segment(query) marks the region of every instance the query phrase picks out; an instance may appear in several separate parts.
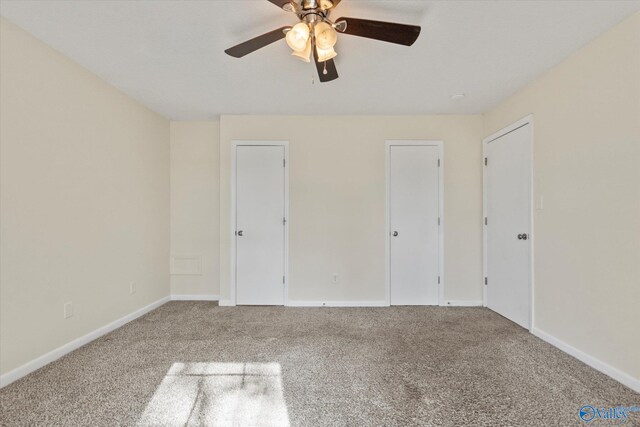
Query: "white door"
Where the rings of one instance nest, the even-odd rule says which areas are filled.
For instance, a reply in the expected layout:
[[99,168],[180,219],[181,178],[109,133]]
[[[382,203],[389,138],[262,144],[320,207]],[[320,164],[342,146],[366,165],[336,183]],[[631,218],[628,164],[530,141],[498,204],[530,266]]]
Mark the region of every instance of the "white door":
[[389,150],[389,173],[390,281],[390,305],[438,305],[439,256],[439,147],[423,145],[390,145]]
[[285,247],[285,171],[284,164],[285,152],[284,146],[236,146],[236,153],[236,304],[241,305],[284,305]]
[[530,328],[530,306],[531,302],[530,279],[530,261],[531,165],[531,156],[532,124],[525,125],[487,143],[485,152],[486,156],[486,247],[487,279],[486,284],[487,306],[503,316],[528,329]]

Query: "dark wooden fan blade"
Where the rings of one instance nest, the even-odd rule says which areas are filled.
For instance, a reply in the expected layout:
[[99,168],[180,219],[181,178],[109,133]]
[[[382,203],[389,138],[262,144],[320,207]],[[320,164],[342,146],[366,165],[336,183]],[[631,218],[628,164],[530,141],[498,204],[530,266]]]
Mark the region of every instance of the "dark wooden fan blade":
[[289,1],[291,0],[267,0],[271,3],[281,8],[285,5],[291,2]]
[[[325,62],[319,62],[318,59],[317,50],[313,49],[314,62],[315,62],[319,77],[320,82],[328,82],[337,79],[339,76],[333,58]],[[326,74],[324,73],[326,68]]]
[[343,33],[351,35],[384,41],[407,46],[411,46],[417,39],[421,31],[421,26],[416,26],[354,18],[339,18],[336,23],[346,21],[346,29]]
[[281,28],[267,33],[225,50],[228,55],[238,58],[242,57],[257,50],[284,38],[285,38],[284,30],[291,27],[283,27]]

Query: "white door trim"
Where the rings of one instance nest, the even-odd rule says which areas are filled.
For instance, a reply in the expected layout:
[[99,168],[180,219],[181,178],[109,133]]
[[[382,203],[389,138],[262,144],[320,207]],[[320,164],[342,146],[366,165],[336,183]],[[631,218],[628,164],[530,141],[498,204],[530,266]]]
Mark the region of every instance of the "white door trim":
[[439,171],[439,216],[440,220],[439,233],[439,262],[438,260],[440,282],[438,286],[438,304],[441,306],[446,305],[444,301],[444,289],[445,285],[444,264],[444,164],[443,141],[419,140],[385,140],[385,190],[386,194],[385,231],[385,265],[386,273],[385,275],[386,305],[390,306],[391,279],[390,256],[390,235],[391,231],[390,218],[390,152],[391,146],[434,146],[438,148],[440,164]]
[[530,148],[531,152],[530,173],[530,258],[529,280],[530,310],[529,316],[530,322],[530,331],[534,329],[534,306],[535,302],[534,293],[534,244],[535,240],[534,225],[534,180],[533,169],[534,159],[533,155],[534,137],[534,115],[530,114],[493,134],[483,139],[482,145],[483,149],[482,153],[483,171],[483,215],[482,219],[483,229],[483,275],[482,279],[483,299],[483,306],[487,307],[487,287],[485,281],[489,274],[487,265],[487,226],[484,219],[487,218],[487,171],[485,161],[487,154],[487,148],[489,143],[526,125],[531,125],[531,134]]
[[261,140],[257,141],[247,140],[233,140],[231,152],[231,176],[230,231],[230,264],[231,268],[230,277],[230,303],[224,306],[236,306],[237,303],[236,298],[236,238],[235,234],[236,226],[236,188],[237,172],[236,155],[238,146],[282,146],[284,149],[284,158],[285,162],[284,169],[284,190],[285,216],[286,220],[284,230],[284,273],[285,277],[284,284],[284,305],[288,305],[288,297],[289,277],[288,270],[289,248],[289,145],[288,141],[275,141]]

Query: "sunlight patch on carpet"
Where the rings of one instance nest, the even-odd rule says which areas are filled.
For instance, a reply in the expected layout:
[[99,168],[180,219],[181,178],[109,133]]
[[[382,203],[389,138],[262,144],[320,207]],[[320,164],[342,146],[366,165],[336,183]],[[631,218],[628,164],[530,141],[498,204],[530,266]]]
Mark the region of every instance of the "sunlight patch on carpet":
[[142,426],[189,426],[204,425],[227,426],[289,426],[289,418],[282,387],[281,368],[279,363],[173,363],[145,410],[137,425]]

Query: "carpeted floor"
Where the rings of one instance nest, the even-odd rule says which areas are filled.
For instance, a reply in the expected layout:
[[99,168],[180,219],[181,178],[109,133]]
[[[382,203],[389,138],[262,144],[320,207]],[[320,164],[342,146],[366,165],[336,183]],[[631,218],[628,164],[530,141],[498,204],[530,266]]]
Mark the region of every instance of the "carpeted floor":
[[[491,311],[482,308],[416,307],[388,308],[342,308],[220,307],[210,302],[171,302],[143,317],[0,390],[1,426],[41,425],[98,426],[131,425],[240,425],[345,426],[555,426],[586,425],[578,416],[579,407],[588,404],[600,406],[640,405],[640,395],[549,345]],[[626,425],[640,425],[640,413],[631,415]],[[589,425],[618,425],[620,421],[596,420]]]

